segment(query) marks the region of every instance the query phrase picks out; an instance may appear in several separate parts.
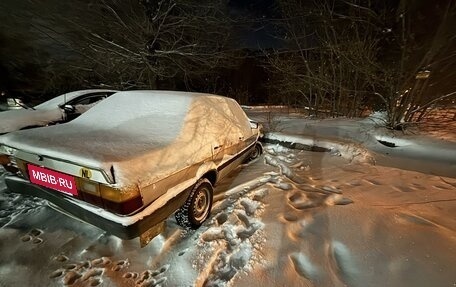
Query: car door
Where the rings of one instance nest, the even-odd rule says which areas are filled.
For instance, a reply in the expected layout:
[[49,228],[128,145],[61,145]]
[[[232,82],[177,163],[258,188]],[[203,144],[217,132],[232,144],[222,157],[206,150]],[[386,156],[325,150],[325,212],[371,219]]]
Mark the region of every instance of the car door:
[[245,153],[251,132],[250,124],[247,117],[236,101],[226,98],[227,114],[226,116],[230,118],[231,126],[229,132],[224,137],[226,144],[223,148],[223,159],[218,171],[221,179],[242,163],[246,159]]

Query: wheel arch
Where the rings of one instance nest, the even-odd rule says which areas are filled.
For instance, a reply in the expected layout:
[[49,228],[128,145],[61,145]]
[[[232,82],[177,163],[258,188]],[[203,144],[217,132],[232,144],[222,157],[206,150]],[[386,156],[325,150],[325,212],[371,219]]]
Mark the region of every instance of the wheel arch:
[[210,161],[205,163],[200,166],[196,174],[196,179],[198,180],[202,178],[205,178],[209,180],[213,187],[215,185],[218,179],[218,176],[217,167],[214,162]]
[[211,186],[215,186],[215,185],[217,181],[218,174],[216,170],[210,170],[201,176],[201,178],[205,178],[209,180],[209,182],[213,185]]
[[255,144],[255,146],[259,147],[260,153],[261,154],[263,154],[264,150],[263,146],[258,140]]

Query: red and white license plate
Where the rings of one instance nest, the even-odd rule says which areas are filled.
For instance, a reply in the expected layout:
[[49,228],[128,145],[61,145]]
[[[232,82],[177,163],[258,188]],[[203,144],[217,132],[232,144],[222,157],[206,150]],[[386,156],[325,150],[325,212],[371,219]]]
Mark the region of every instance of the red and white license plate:
[[29,178],[32,183],[36,184],[59,191],[72,196],[77,196],[78,194],[74,177],[61,173],[41,167],[36,166],[31,164],[27,164],[28,168]]

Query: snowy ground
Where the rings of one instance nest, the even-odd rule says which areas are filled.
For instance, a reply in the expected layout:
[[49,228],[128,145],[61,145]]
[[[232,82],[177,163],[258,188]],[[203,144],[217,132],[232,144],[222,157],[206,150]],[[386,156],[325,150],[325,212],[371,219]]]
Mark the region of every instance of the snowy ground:
[[[455,266],[456,262],[456,172],[451,176],[434,175],[396,168],[379,164],[377,158],[381,156],[408,165],[408,157],[386,156],[382,144],[376,149],[375,133],[368,133],[351,121],[338,123],[337,133],[330,134],[331,124],[299,121],[281,118],[282,122],[290,121],[276,138],[307,143],[313,139],[316,145],[333,147],[331,152],[315,152],[289,149],[273,144],[267,145],[265,154],[257,160],[239,168],[217,187],[217,199],[210,218],[198,231],[186,232],[177,227],[173,217],[167,221],[167,229],[142,250],[137,240],[123,241],[96,228],[67,217],[53,210],[42,201],[9,193],[0,177],[0,286],[272,286],[454,286],[456,282]],[[415,150],[410,155],[420,154],[420,143],[431,143],[435,150],[452,147],[451,143],[418,139],[412,139]],[[454,167],[451,159],[439,163],[439,152],[431,152],[436,175]],[[306,136],[304,130],[319,126],[313,138]],[[370,140],[352,141],[367,135]],[[401,144],[393,150],[408,150]],[[455,159],[454,151],[446,156]]]

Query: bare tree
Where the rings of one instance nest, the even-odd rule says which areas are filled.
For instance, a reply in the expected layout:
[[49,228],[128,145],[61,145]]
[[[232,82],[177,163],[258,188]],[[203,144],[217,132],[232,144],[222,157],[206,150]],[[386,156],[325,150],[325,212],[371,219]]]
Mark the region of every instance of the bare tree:
[[230,43],[231,22],[224,10],[226,6],[222,0],[218,1],[165,0],[161,1],[119,0],[86,1],[82,0],[59,1],[52,0],[45,3],[41,1],[29,1],[30,8],[17,13],[14,17],[30,19],[33,30],[60,45],[68,55],[62,62],[49,64],[46,70],[50,84],[60,82],[67,77],[78,78],[79,85],[92,86],[96,83],[100,86],[108,86],[125,89],[134,88],[158,88],[160,84],[166,88],[176,88],[177,83],[185,83],[187,89],[191,89],[192,81],[199,81],[214,73],[221,67],[229,67],[237,64],[234,56],[237,52]]
[[268,58],[272,73],[277,78],[282,77],[279,85],[282,91],[286,90],[296,103],[300,98],[302,104],[306,105],[315,115],[323,111],[333,116],[341,115],[358,116],[370,82],[370,74],[376,69],[375,60],[377,45],[374,36],[378,31],[369,12],[356,5],[354,6],[347,2],[338,7],[328,1],[309,3],[297,0],[280,1],[284,19],[282,23],[288,50],[278,52]]
[[[404,0],[399,5],[392,3],[373,3],[367,0],[321,1],[279,0],[283,20],[279,24],[279,34],[287,45],[284,49],[267,53],[267,63],[272,79],[270,86],[273,91],[281,94],[279,99],[308,107],[313,114],[324,112],[330,115],[358,116],[366,109],[385,109],[388,117],[386,125],[394,129],[401,128],[409,122],[416,122],[431,108],[443,100],[454,97],[454,85],[443,92],[432,93],[433,77],[442,65],[442,61],[454,62],[456,54],[454,54],[455,40],[452,29],[455,25],[455,3],[451,1],[442,6],[438,6],[431,29],[424,29],[427,33],[418,38],[417,32],[421,27],[415,26],[417,4]],[[446,71],[454,76],[453,69],[447,67]]]
[[[392,25],[390,40],[392,44],[390,47],[398,56],[396,61],[392,61],[392,65],[383,65],[382,73],[378,73],[378,82],[383,86],[377,94],[385,104],[388,116],[388,127],[395,129],[403,129],[409,124],[418,122],[429,112],[440,103],[456,98],[456,86],[442,82],[442,78],[452,79],[456,74],[453,67],[456,63],[456,41],[453,28],[456,24],[456,5],[455,1],[449,1],[442,6],[434,5],[431,9],[435,9],[436,16],[426,22],[419,24],[412,9],[414,2],[402,0],[394,19],[385,20]],[[424,30],[426,35],[417,35],[420,29]],[[435,21],[431,26],[429,21]]]

